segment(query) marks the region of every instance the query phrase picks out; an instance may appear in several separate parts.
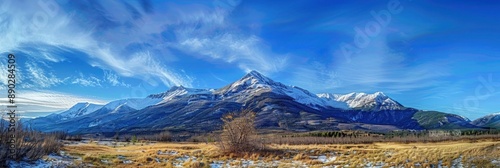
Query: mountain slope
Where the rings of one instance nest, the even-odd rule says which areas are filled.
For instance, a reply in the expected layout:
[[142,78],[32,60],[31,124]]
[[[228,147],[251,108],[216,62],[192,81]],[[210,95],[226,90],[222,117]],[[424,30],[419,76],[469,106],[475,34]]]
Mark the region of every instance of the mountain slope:
[[500,112],[498,113],[496,113],[485,116],[477,119],[473,121],[472,120],[472,124],[479,126],[495,128],[500,128]]
[[103,107],[103,105],[94,104],[86,102],[84,103],[78,103],[73,106],[68,110],[59,114],[61,120],[66,120],[70,118],[73,118],[81,116],[92,113],[99,109]]
[[[30,124],[35,128],[40,130],[49,132],[50,131],[62,131],[75,132],[78,130],[85,130],[105,123],[112,122],[112,121],[125,116],[130,112],[134,111],[136,110],[126,105],[122,105],[114,109],[102,108],[88,115],[81,116],[76,118],[72,118],[67,120],[61,120],[45,126],[41,127],[43,123],[38,123],[47,118],[42,118],[35,120],[30,121]],[[102,132],[102,130],[98,130],[95,132]]]
[[471,128],[475,128],[477,127],[471,124],[470,125],[470,120],[462,116],[454,114],[450,114],[441,112],[433,111],[420,111],[415,114],[413,118],[424,128],[427,129],[450,129]]
[[44,117],[40,117],[29,120],[23,120],[20,122],[28,124],[35,128],[46,128],[56,123],[76,118],[90,114],[98,110],[104,106],[102,105],[94,104],[86,102],[81,102],[83,103],[78,103],[73,106],[67,110],[60,113],[54,113]]

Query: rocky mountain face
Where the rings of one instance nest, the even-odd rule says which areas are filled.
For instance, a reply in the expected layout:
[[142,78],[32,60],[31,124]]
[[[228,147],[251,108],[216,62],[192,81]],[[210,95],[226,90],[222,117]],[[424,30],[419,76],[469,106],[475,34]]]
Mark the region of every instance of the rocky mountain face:
[[[289,86],[273,80],[255,71],[252,71],[236,81],[220,89],[200,89],[186,88],[182,86],[174,87],[163,93],[154,94],[142,99],[126,99],[113,101],[101,107],[84,104],[77,104],[66,112],[56,115],[38,118],[28,121],[34,128],[45,131],[53,131],[60,130],[72,133],[113,133],[118,131],[123,132],[148,132],[166,130],[173,130],[199,132],[206,132],[220,129],[222,124],[221,117],[230,112],[237,112],[243,109],[249,109],[256,112],[257,128],[280,129],[300,131],[318,130],[359,129],[381,131],[399,129],[432,129],[450,126],[457,127],[472,128],[477,126],[469,124],[468,119],[444,113],[439,113],[440,119],[436,120],[431,117],[438,114],[405,107],[381,92],[377,92],[373,94],[359,93],[352,93],[344,95],[332,94],[314,94],[297,86]],[[441,114],[445,114],[443,119]]]

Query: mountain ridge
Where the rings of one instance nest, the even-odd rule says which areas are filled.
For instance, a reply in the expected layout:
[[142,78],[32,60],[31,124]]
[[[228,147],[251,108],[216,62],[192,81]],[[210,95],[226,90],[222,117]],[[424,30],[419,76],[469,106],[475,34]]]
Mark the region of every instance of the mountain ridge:
[[329,100],[333,100],[346,103],[350,107],[348,108],[352,108],[370,111],[393,110],[403,110],[406,108],[398,102],[384,94],[383,92],[376,92],[372,94],[365,93],[361,92],[357,93],[358,92],[352,92],[344,95],[340,94],[324,93],[316,94],[320,97]]
[[[51,118],[49,117],[30,120],[35,128],[48,131],[60,130],[65,127],[67,132],[78,133],[108,132],[123,131],[136,132],[168,130],[209,131],[220,129],[222,122],[220,118],[225,114],[243,109],[251,109],[257,113],[257,127],[261,128],[295,130],[334,130],[343,129],[342,125],[352,125],[352,128],[361,129],[371,129],[373,125],[384,125],[393,129],[428,129],[451,128],[480,128],[471,124],[465,119],[456,115],[439,112],[427,112],[416,109],[405,107],[381,92],[376,92],[372,94],[362,93],[351,93],[343,95],[337,94],[313,94],[307,90],[296,86],[289,86],[271,79],[255,71],[251,71],[238,80],[218,89],[197,89],[180,86],[173,87],[162,93],[152,94],[144,98],[133,98],[111,101],[91,114],[82,115],[66,120],[60,120],[56,118],[52,124],[43,123]],[[440,119],[433,119],[432,115],[440,115]]]
[[500,112],[496,112],[498,113],[487,114],[489,115],[484,116],[472,121],[472,124],[480,126],[484,126],[496,128],[500,128]]

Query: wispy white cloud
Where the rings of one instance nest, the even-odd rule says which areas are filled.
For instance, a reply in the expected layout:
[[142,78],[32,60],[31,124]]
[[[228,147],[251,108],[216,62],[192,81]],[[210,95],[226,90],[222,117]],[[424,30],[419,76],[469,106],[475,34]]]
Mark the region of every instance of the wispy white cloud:
[[63,83],[66,79],[61,79],[57,77],[52,73],[51,72],[47,72],[36,64],[32,62],[29,62],[25,64],[26,74],[27,79],[31,81],[36,87],[45,88],[56,86]]
[[69,51],[65,48],[62,48],[58,46],[52,46],[41,44],[30,44],[28,45],[22,45],[22,47],[17,48],[18,50],[24,54],[28,55],[34,60],[36,60],[41,63],[45,63],[46,61],[51,62],[60,62],[65,60],[65,57],[61,55],[62,52],[66,52]]
[[88,76],[82,75],[84,74],[80,72],[79,75],[80,76],[76,78],[71,81],[72,84],[77,84],[82,86],[91,87],[100,87],[102,86],[101,83],[102,80],[96,77],[92,76]]
[[[245,34],[226,19],[241,1],[235,0],[215,0],[204,5],[169,2],[155,2],[162,6],[162,10],[153,11],[153,7],[134,1],[126,2],[104,1],[98,1],[62,4],[55,1],[37,3],[21,2],[10,0],[3,3],[11,4],[1,12],[0,19],[4,20],[0,25],[0,29],[6,36],[0,39],[0,51],[26,50],[26,46],[40,45],[51,46],[51,49],[31,51],[37,53],[38,57],[48,61],[56,62],[65,60],[55,53],[59,50],[71,49],[82,52],[89,57],[85,59],[89,64],[114,72],[117,76],[141,79],[154,86],[161,84],[168,86],[181,85],[191,87],[193,78],[184,73],[168,66],[171,62],[180,59],[171,52],[172,49],[179,50],[204,59],[210,59],[235,65],[244,71],[257,70],[263,73],[271,73],[280,71],[287,67],[288,63],[287,55],[274,54],[269,46],[259,37],[253,34]],[[50,3],[54,6],[48,10],[43,7],[42,3]],[[75,83],[93,84],[83,80],[79,80]],[[172,37],[164,37],[165,32],[173,33]],[[44,15],[44,19],[36,18],[40,14]],[[223,33],[213,33],[215,30]],[[111,84],[120,84],[112,81]],[[139,46],[138,50],[133,48]],[[78,9],[83,11],[73,11]]]
[[1,80],[0,81],[2,85],[0,87],[1,89],[5,88],[6,85],[8,85],[8,80],[5,79],[8,79],[8,72],[4,71],[7,70],[7,65],[5,63],[1,62],[0,63],[0,69],[5,70],[1,72],[0,73],[0,79],[3,79]]
[[293,75],[292,80],[295,85],[302,86],[313,91],[321,91],[319,92],[327,91],[332,89],[337,88],[342,85],[341,80],[338,79],[339,74],[332,68],[328,66],[321,62],[314,62],[310,64],[303,63],[301,66],[294,66],[290,70]]
[[[35,80],[34,78],[30,76],[29,67],[28,69],[24,68],[19,68],[20,65],[18,64],[15,70],[15,76],[16,88],[26,89],[27,88],[34,88],[36,84],[37,83],[32,83],[31,80]],[[8,83],[8,75],[11,73],[6,71],[8,69],[7,64],[6,62],[0,61],[0,69],[4,69],[4,71],[0,71],[0,77],[2,85],[0,85],[0,90],[6,90]],[[46,79],[50,79],[54,80],[51,82],[51,80],[46,80],[50,82],[48,82],[44,83],[40,81],[37,81],[42,83],[42,85],[46,85],[51,83],[55,83],[59,81],[65,81],[62,79],[60,79],[52,76],[50,77],[45,76],[45,71],[41,70],[43,71],[38,73],[34,73],[40,78]],[[34,69],[41,69],[38,66]],[[30,63],[28,64],[33,64],[34,66],[34,63]]]
[[237,64],[239,68],[246,71],[257,70],[263,73],[271,73],[281,71],[287,66],[288,58],[286,55],[273,54],[269,49],[270,48],[261,44],[265,43],[258,37],[253,35],[247,36],[230,33],[227,33],[215,35],[202,35],[195,33],[198,30],[183,30],[178,32],[180,42],[178,47],[188,52],[193,52],[218,60],[224,61],[224,62]]
[[[227,19],[235,8],[239,5],[240,1],[228,0],[215,0],[214,3],[215,8],[199,9],[189,14],[182,13],[185,17],[174,26],[171,27],[175,33],[176,41],[168,44],[187,53],[198,55],[202,58],[206,58],[236,65],[241,69],[245,71],[257,70],[265,74],[277,72],[284,70],[288,64],[288,55],[284,54],[275,54],[263,39],[252,33],[245,33],[240,30]],[[193,11],[186,8],[184,11]]]
[[[96,76],[100,74],[91,74],[89,73],[85,74],[80,72],[75,75],[68,77],[59,77],[54,74],[51,70],[52,70],[48,64],[41,62],[28,61],[24,64],[18,64],[15,72],[16,78],[16,87],[22,89],[30,89],[53,88],[62,85],[66,85],[71,84],[83,86],[88,87],[102,87],[107,84],[112,86],[125,87],[131,87],[131,85],[126,83],[116,74],[110,71],[103,71],[102,77]],[[10,74],[6,71],[2,71],[0,74],[0,79],[8,79],[6,75]],[[0,90],[5,90],[7,84],[8,86],[7,80],[1,80],[2,84],[0,87]],[[7,69],[6,63],[0,61],[0,69]]]
[[[141,26],[145,24],[150,24],[161,28],[164,24],[158,23],[158,20],[153,17],[148,18],[145,11],[137,4],[125,2],[108,2],[100,1],[92,2],[99,7],[98,11],[69,11],[65,8],[69,4],[59,4],[55,1],[35,3],[12,1],[4,1],[3,4],[10,4],[1,12],[0,19],[4,21],[0,25],[0,29],[6,37],[0,38],[0,43],[5,44],[0,46],[0,50],[10,52],[23,49],[27,45],[47,45],[58,48],[70,48],[84,53],[90,57],[89,62],[104,69],[112,70],[122,76],[147,79],[154,83],[153,81],[158,81],[168,86],[175,85],[181,85],[190,86],[192,81],[189,81],[189,77],[174,70],[167,67],[161,60],[163,59],[159,53],[151,54],[143,54],[132,51],[126,51],[122,50],[131,44],[149,42],[156,39],[150,36],[161,33],[162,29],[137,30],[147,26]],[[92,16],[84,14],[97,14],[92,12],[108,17],[110,22],[115,22],[118,26],[112,26],[107,29],[103,29],[98,26],[105,26],[94,23],[95,24],[88,24],[92,22],[101,21],[106,22],[106,20],[91,20],[96,18],[85,19]],[[60,61],[60,58],[55,56],[49,51],[42,51],[41,57],[51,61]],[[42,3],[52,3],[53,7],[48,10],[44,10]],[[144,16],[142,19],[133,17],[134,13],[140,16]],[[115,3],[112,9],[105,3]],[[43,83],[47,86],[55,85],[52,83]],[[43,14],[44,18],[36,17]],[[146,68],[147,74],[142,70]]]
[[229,83],[228,81],[221,78],[217,76],[212,73],[211,72],[212,77],[222,82]]
[[446,65],[438,62],[430,62],[412,63],[411,59],[403,53],[397,53],[387,46],[387,42],[384,37],[380,37],[372,42],[369,47],[366,48],[358,54],[351,57],[351,62],[342,62],[346,59],[338,59],[340,63],[334,63],[333,66],[336,72],[340,74],[339,79],[342,80],[345,85],[351,85],[360,86],[368,88],[383,88],[390,92],[398,92],[424,88],[438,85],[435,80],[448,75],[448,70]]
[[[57,92],[45,90],[23,90],[18,92],[16,99],[16,103],[20,112],[49,112],[63,110],[67,109],[80,102],[88,102],[98,104],[104,104],[108,102],[108,101],[95,98],[79,96],[61,92]],[[2,101],[0,105],[4,109],[8,104]]]
[[381,91],[391,93],[398,93],[439,86],[445,84],[440,79],[449,75],[449,68],[442,62],[411,62],[414,60],[403,53],[396,52],[388,46],[384,35],[380,35],[379,37],[371,39],[371,43],[360,52],[352,55],[348,61],[340,51],[334,52],[334,62],[316,62],[312,64],[298,66],[294,72],[296,81],[303,81],[303,85],[314,90],[333,92],[373,91]]
[[113,86],[120,86],[127,87],[131,87],[131,85],[127,84],[122,81],[120,81],[120,77],[117,77],[119,76],[113,73],[108,71],[104,71],[104,81],[108,82],[109,83]]

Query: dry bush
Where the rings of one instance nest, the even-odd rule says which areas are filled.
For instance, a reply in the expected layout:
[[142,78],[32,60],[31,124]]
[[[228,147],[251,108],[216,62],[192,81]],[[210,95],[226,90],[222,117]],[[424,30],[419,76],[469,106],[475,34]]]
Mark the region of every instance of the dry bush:
[[222,119],[224,123],[222,132],[219,138],[219,146],[221,150],[225,153],[230,153],[241,154],[249,152],[254,152],[259,151],[264,149],[263,143],[259,143],[260,141],[258,138],[257,132],[254,125],[256,116],[255,113],[249,110],[245,110],[239,113],[230,113],[224,116]]
[[[31,160],[35,160],[39,159],[48,154],[57,152],[61,149],[62,145],[58,140],[58,138],[63,136],[63,133],[42,133],[34,130],[28,127],[23,127],[20,122],[17,122],[15,126],[15,131],[9,133],[9,128],[8,123],[4,120],[0,118],[0,158],[2,158],[0,161],[0,168],[7,163],[7,159],[3,158],[9,158],[13,157],[12,161],[19,161],[23,159]],[[15,148],[11,151],[8,146],[12,144],[9,138],[14,134],[14,142]]]
[[216,142],[216,141],[220,135],[220,133],[203,133],[201,134],[196,134],[190,137],[185,141],[188,142],[202,142],[209,143]]

